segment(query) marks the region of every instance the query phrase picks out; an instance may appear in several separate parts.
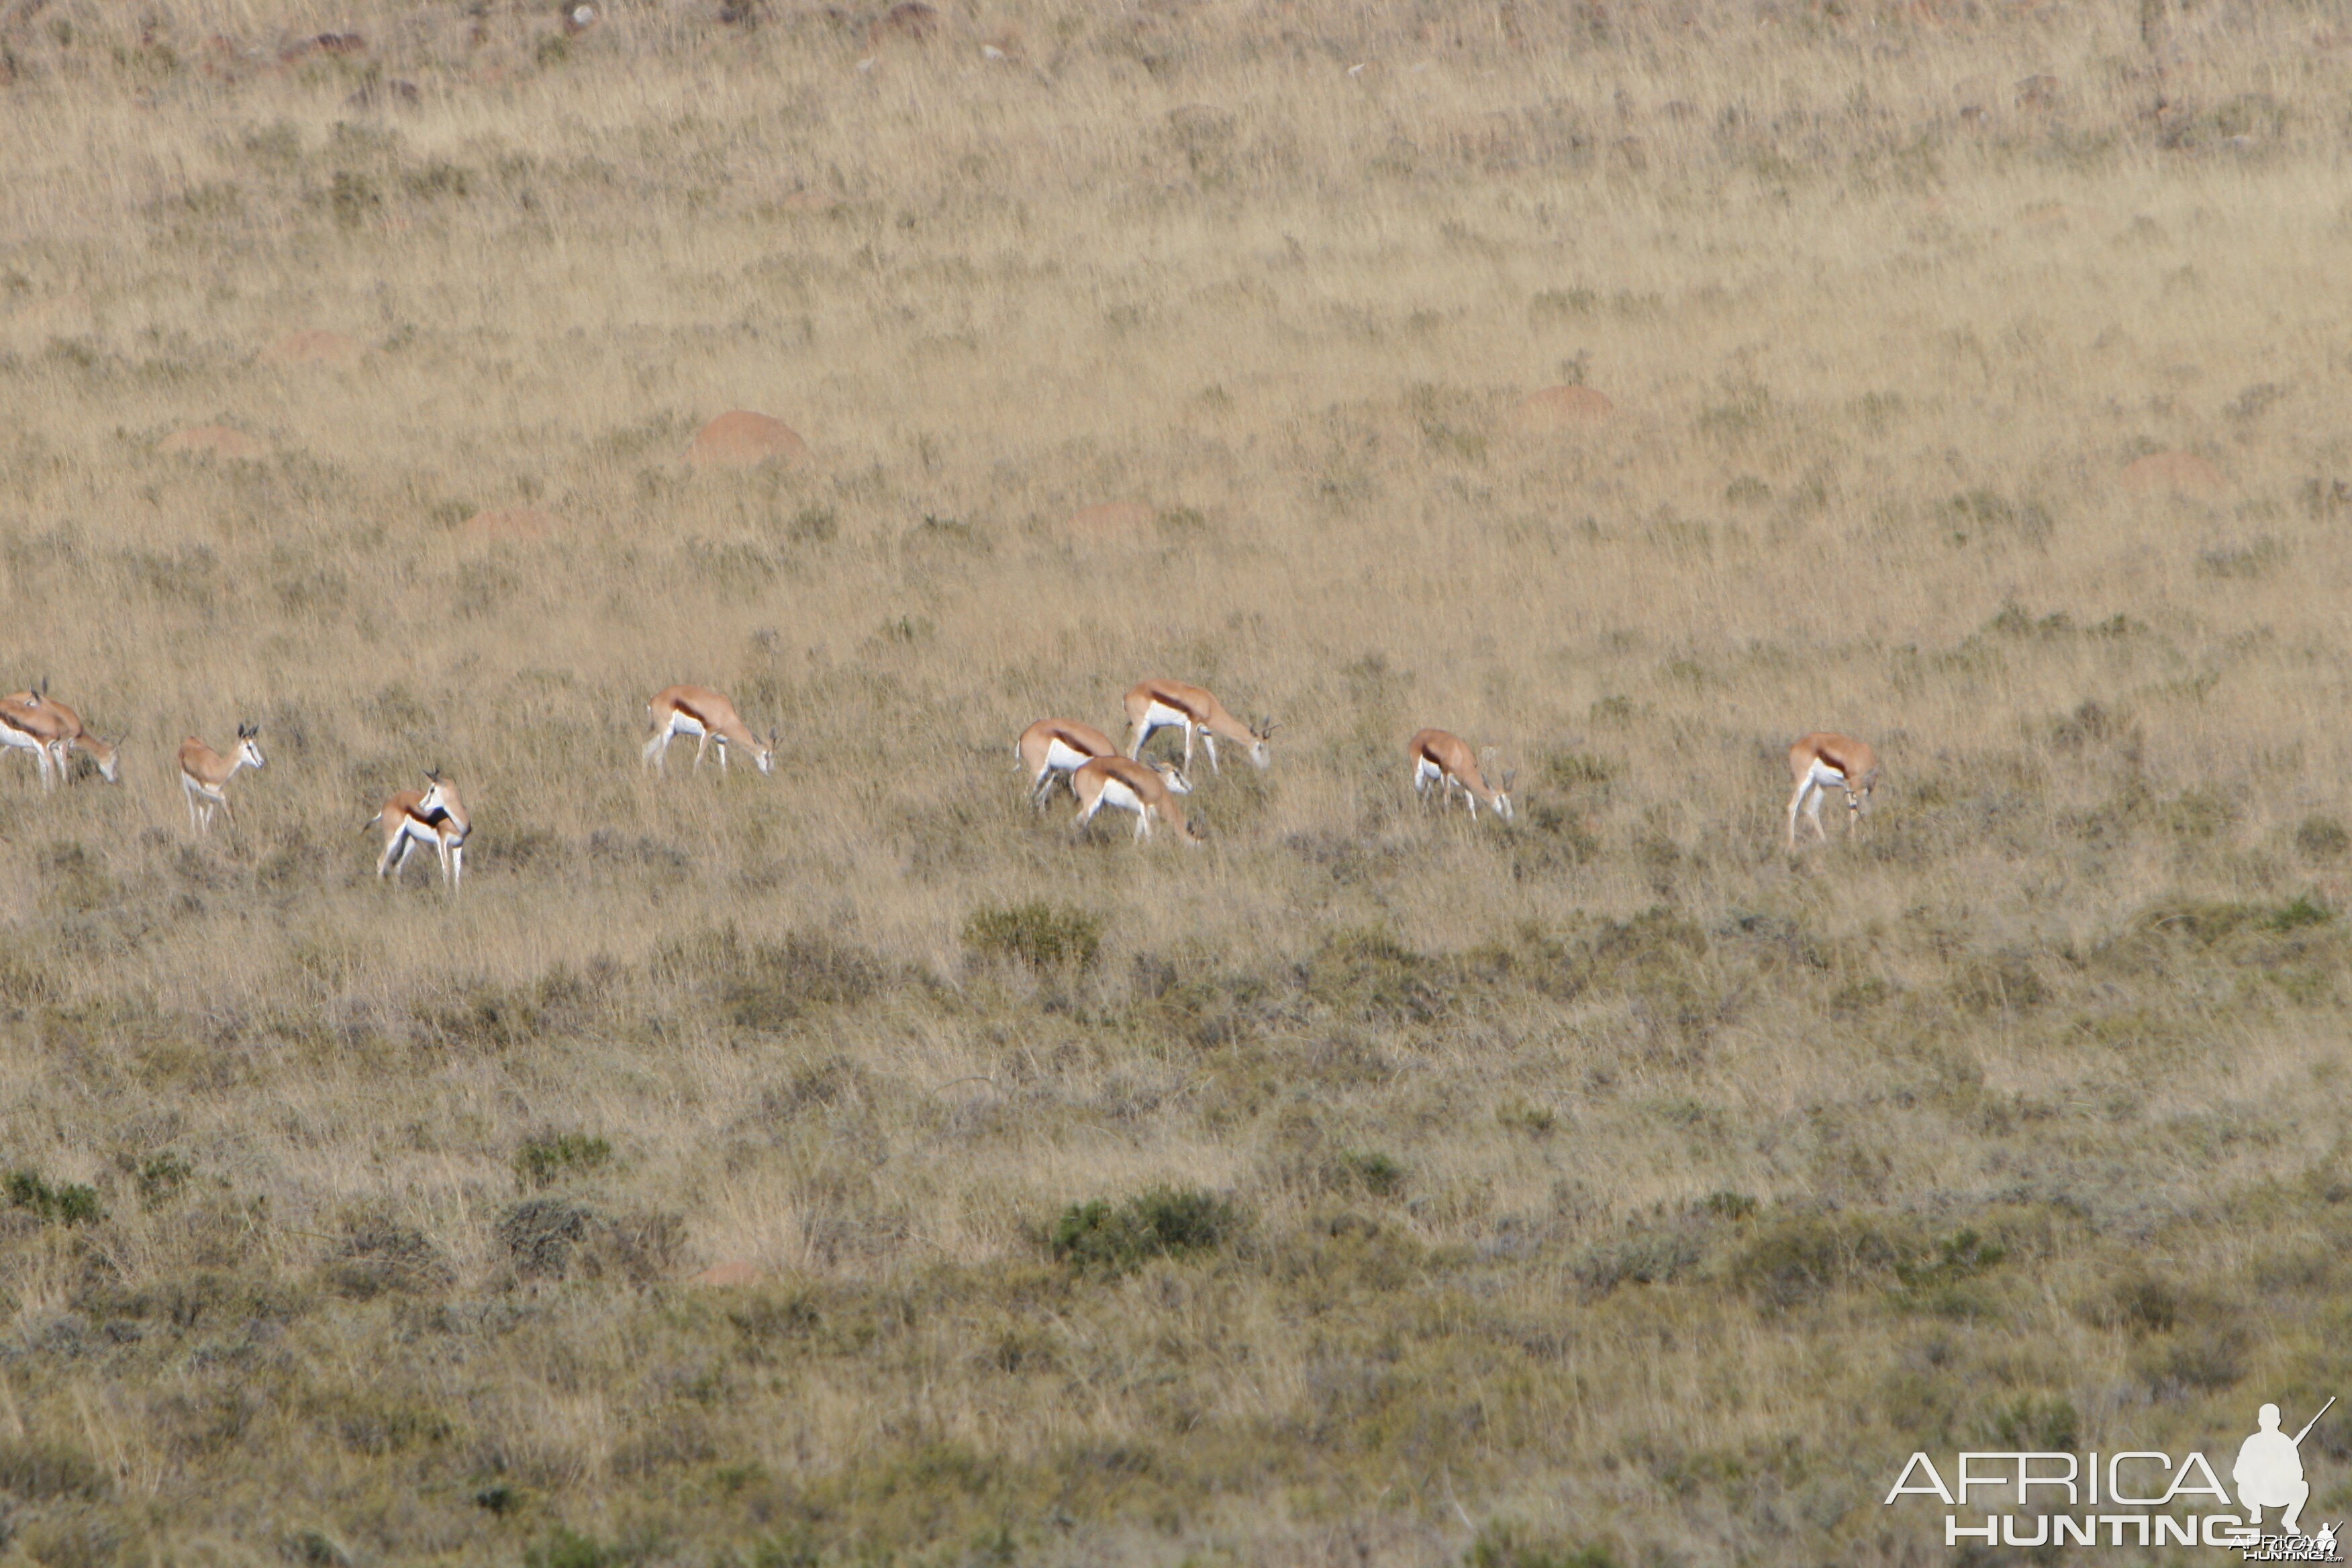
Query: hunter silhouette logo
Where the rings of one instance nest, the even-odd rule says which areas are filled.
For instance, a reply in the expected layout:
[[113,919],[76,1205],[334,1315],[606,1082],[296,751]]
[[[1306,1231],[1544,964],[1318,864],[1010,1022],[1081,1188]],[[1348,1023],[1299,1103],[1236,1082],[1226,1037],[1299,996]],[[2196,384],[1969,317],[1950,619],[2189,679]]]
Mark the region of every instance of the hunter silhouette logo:
[[2336,1401],[2333,1397],[2291,1438],[2280,1432],[2281,1413],[2277,1405],[2265,1403],[2258,1411],[2258,1430],[2244,1440],[2231,1475],[2250,1525],[2260,1526],[2263,1508],[2282,1508],[2280,1525],[2285,1535],[2301,1535],[2297,1521],[2311,1489],[2304,1477],[2299,1444]]
[[[1883,1501],[1891,1507],[1910,1497],[1934,1498],[1945,1506],[1945,1546],[2200,1548],[2236,1550],[2250,1563],[2341,1563],[2341,1521],[2305,1534],[2299,1519],[2312,1494],[2300,1446],[2337,1401],[2332,1395],[2298,1431],[2284,1431],[2280,1406],[2264,1403],[2256,1413],[2256,1430],[2241,1443],[2227,1487],[2206,1455],[2194,1449],[2179,1456],[2148,1449],[1960,1452],[1949,1481],[1927,1452],[1913,1453]],[[2264,1515],[2276,1510],[2276,1533],[2265,1533]]]

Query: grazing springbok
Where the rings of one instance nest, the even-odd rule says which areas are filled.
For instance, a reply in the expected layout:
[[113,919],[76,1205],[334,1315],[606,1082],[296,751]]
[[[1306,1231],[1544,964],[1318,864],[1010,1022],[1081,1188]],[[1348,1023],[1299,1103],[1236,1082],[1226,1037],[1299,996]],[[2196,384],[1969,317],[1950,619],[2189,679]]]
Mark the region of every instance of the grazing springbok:
[[1795,789],[1788,807],[1788,841],[1790,850],[1796,847],[1798,817],[1801,808],[1819,837],[1827,839],[1820,815],[1826,791],[1832,786],[1843,790],[1849,808],[1849,833],[1853,829],[1879,778],[1880,765],[1874,751],[1866,742],[1837,733],[1817,732],[1803,735],[1790,748],[1789,761]]
[[1066,783],[1074,771],[1094,758],[1118,755],[1117,745],[1101,731],[1075,721],[1046,718],[1026,727],[1016,742],[1016,757],[1024,771],[1030,776],[1032,805],[1043,810],[1057,783]]
[[715,741],[723,771],[728,765],[730,745],[743,745],[762,774],[772,773],[779,732],[772,731],[764,741],[741,720],[730,700],[714,690],[692,685],[674,685],[657,693],[648,706],[656,731],[642,752],[646,764],[662,767],[670,741],[679,734],[698,737],[696,768],[701,765],[706,750]]
[[52,786],[69,778],[68,752],[77,747],[91,756],[106,783],[119,782],[119,742],[107,742],[88,731],[74,710],[47,694],[47,680],[38,688],[0,698],[0,727],[16,733],[0,736],[0,743],[36,751],[40,759],[43,781]]
[[0,699],[0,746],[30,752],[35,758],[39,779],[44,788],[55,788],[58,756],[63,751],[50,740],[35,710],[40,700],[36,696],[29,705],[13,698]]
[[431,843],[438,855],[445,881],[454,892],[461,885],[464,846],[470,831],[470,819],[454,788],[436,770],[425,773],[429,786],[425,791],[404,790],[390,798],[367,826],[380,828],[383,847],[376,870],[380,878],[391,873],[396,879],[418,843]]
[[1125,709],[1135,737],[1129,755],[1139,761],[1148,738],[1160,728],[1181,727],[1184,737],[1183,767],[1191,767],[1195,734],[1201,737],[1214,773],[1221,773],[1215,742],[1219,735],[1247,747],[1251,763],[1262,770],[1270,764],[1268,742],[1276,725],[1269,717],[1254,726],[1245,725],[1230,714],[1213,695],[1201,688],[1174,680],[1153,679],[1139,683],[1125,695]]
[[1512,821],[1515,813],[1507,792],[1516,770],[1504,770],[1501,790],[1488,786],[1480,762],[1492,763],[1496,753],[1493,747],[1478,757],[1461,738],[1442,730],[1425,729],[1416,733],[1409,743],[1416,795],[1424,799],[1432,784],[1439,785],[1441,811],[1456,789],[1460,790],[1474,821],[1482,801],[1503,821]]
[[1149,839],[1154,816],[1172,826],[1184,843],[1198,844],[1202,837],[1174,796],[1191,793],[1191,786],[1181,770],[1160,763],[1146,763],[1115,754],[1089,759],[1071,773],[1068,782],[1080,805],[1076,826],[1081,834],[1105,805],[1137,814],[1137,841]]
[[225,757],[195,736],[185,738],[178,752],[180,775],[194,826],[200,834],[207,832],[215,808],[226,815],[233,826],[236,821],[225,793],[226,784],[240,768],[262,769],[265,760],[257,742],[258,724],[240,723],[237,730],[237,743],[232,753]]

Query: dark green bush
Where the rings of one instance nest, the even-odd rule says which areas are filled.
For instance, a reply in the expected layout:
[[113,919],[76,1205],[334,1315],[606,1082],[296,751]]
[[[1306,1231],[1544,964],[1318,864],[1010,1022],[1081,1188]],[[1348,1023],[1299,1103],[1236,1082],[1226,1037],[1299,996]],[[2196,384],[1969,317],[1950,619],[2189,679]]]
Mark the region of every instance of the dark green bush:
[[2352,845],[2352,837],[2341,824],[2331,817],[2315,816],[2305,818],[2296,828],[2294,840],[2297,851],[2308,860],[2331,860],[2342,857]]
[[1102,924],[1099,915],[1036,900],[1014,906],[974,910],[965,922],[961,937],[966,947],[979,956],[1015,961],[1034,969],[1087,968],[1095,964],[1100,950]]
[[519,1181],[528,1188],[543,1188],[561,1179],[594,1171],[610,1162],[612,1152],[608,1141],[600,1136],[573,1132],[547,1135],[526,1142],[514,1156],[513,1163]]
[[1057,1221],[1049,1238],[1053,1255],[1079,1269],[1115,1274],[1129,1270],[1156,1257],[1180,1258],[1216,1248],[1239,1229],[1239,1216],[1232,1203],[1199,1190],[1157,1187],[1115,1205],[1099,1199],[1069,1207]]
[[111,1491],[111,1480],[102,1466],[76,1448],[58,1443],[0,1439],[0,1492],[32,1503],[71,1499],[98,1501]]
[[1388,1155],[1377,1151],[1348,1152],[1341,1157],[1341,1163],[1348,1176],[1373,1196],[1392,1196],[1403,1190],[1406,1175],[1405,1168]]
[[1611,1548],[1599,1544],[1570,1545],[1556,1539],[1540,1536],[1526,1527],[1510,1521],[1494,1521],[1482,1528],[1463,1558],[1465,1568],[1617,1568],[1621,1561]]
[[1833,1215],[1799,1215],[1758,1228],[1748,1245],[1731,1261],[1729,1279],[1773,1310],[1790,1309],[1817,1299],[1853,1280],[1890,1271],[1903,1258],[1903,1249],[1888,1236],[1865,1221]]
[[2076,1408],[2064,1397],[2047,1394],[2023,1394],[1991,1412],[1984,1426],[1988,1440],[2003,1448],[2043,1452],[2073,1452],[2078,1447],[2080,1422]]
[[82,1184],[62,1184],[52,1189],[36,1171],[19,1170],[9,1173],[5,1183],[8,1198],[14,1206],[28,1210],[45,1223],[69,1226],[96,1222],[104,1216],[96,1189]]

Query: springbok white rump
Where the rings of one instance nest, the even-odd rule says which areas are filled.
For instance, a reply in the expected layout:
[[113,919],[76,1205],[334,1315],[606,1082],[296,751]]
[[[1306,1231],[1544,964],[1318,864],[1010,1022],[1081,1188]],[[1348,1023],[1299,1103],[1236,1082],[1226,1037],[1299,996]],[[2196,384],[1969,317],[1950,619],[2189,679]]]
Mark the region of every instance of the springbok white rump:
[[36,751],[44,784],[52,786],[69,778],[68,761],[70,750],[78,748],[89,754],[106,783],[119,782],[119,739],[110,742],[88,731],[76,711],[47,695],[46,679],[39,687],[0,698],[0,743]]
[[1880,765],[1873,749],[1864,742],[1837,733],[1813,731],[1800,738],[1789,751],[1789,763],[1795,789],[1788,807],[1788,843],[1790,850],[1796,847],[1798,819],[1801,808],[1821,839],[1827,837],[1819,816],[1827,789],[1833,787],[1843,790],[1849,808],[1849,832],[1853,831],[1880,776]]
[[44,788],[55,788],[57,773],[61,769],[63,748],[55,743],[37,711],[39,700],[37,695],[29,705],[14,699],[0,699],[0,746],[30,752],[35,759],[38,778]]
[[237,743],[232,753],[225,757],[197,737],[186,737],[179,749],[177,763],[194,827],[200,833],[207,832],[215,808],[226,815],[233,826],[236,820],[224,791],[227,783],[241,767],[263,768],[265,760],[257,742],[258,725],[240,722],[237,731]]
[[773,730],[764,741],[740,719],[732,702],[720,693],[696,685],[675,685],[658,692],[648,705],[655,731],[642,753],[646,764],[662,767],[670,741],[682,734],[698,737],[696,768],[700,766],[709,745],[717,742],[722,771],[728,766],[730,745],[743,745],[762,774],[772,773],[774,750],[781,733]]
[[1070,785],[1080,805],[1076,827],[1081,834],[1106,805],[1138,815],[1137,841],[1149,839],[1154,816],[1174,827],[1182,842],[1196,844],[1202,838],[1174,797],[1191,793],[1192,787],[1180,769],[1160,763],[1144,763],[1117,754],[1087,760],[1070,774]]
[[[1482,801],[1503,821],[1512,821],[1515,813],[1507,792],[1516,770],[1504,770],[1502,789],[1490,788],[1485,777],[1479,756],[1475,756],[1467,743],[1453,733],[1432,728],[1416,732],[1409,743],[1416,795],[1424,798],[1433,784],[1440,787],[1440,808],[1460,789],[1474,821]],[[1496,752],[1488,747],[1482,759],[1491,763]]]
[[1026,727],[1016,742],[1015,754],[1024,771],[1030,776],[1032,805],[1042,810],[1056,784],[1066,783],[1070,774],[1090,759],[1118,754],[1117,746],[1102,731],[1076,721],[1045,718]]
[[1270,765],[1269,740],[1276,727],[1271,718],[1262,718],[1256,725],[1244,725],[1204,689],[1174,680],[1153,679],[1139,683],[1124,697],[1125,708],[1134,736],[1129,756],[1138,760],[1150,735],[1162,728],[1180,727],[1184,736],[1183,767],[1191,767],[1196,732],[1206,749],[1213,773],[1222,773],[1215,743],[1219,735],[1248,748],[1249,760],[1261,770]]
[[380,829],[383,847],[375,873],[381,878],[389,873],[397,879],[418,843],[431,843],[438,856],[445,882],[455,892],[462,883],[463,851],[470,830],[470,819],[453,785],[436,770],[426,772],[427,789],[401,791],[388,800],[368,825]]

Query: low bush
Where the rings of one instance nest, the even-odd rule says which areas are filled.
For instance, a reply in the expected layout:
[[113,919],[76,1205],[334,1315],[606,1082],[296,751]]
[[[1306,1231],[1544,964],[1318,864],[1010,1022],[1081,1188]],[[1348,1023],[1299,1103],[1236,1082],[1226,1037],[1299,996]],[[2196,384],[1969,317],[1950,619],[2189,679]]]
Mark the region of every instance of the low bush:
[[1101,947],[1102,923],[1099,915],[1038,900],[1013,906],[976,910],[968,917],[961,934],[965,946],[978,956],[1016,962],[1038,970],[1090,968],[1097,961]]
[[1048,1240],[1054,1256],[1081,1270],[1114,1274],[1130,1270],[1157,1257],[1181,1258],[1216,1248],[1239,1230],[1239,1214],[1229,1201],[1200,1190],[1158,1187],[1115,1205],[1099,1199],[1070,1206],[1055,1225]]

